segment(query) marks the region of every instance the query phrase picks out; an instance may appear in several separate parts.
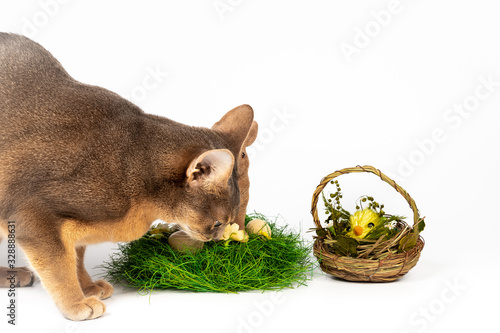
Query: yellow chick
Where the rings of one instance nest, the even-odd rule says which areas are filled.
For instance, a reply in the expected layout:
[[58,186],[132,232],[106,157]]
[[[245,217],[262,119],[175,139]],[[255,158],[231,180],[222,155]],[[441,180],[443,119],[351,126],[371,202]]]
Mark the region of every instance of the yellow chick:
[[363,238],[376,226],[380,223],[380,216],[370,208],[366,208],[355,212],[350,218],[348,230],[346,234],[347,236],[355,238]]
[[271,229],[268,223],[260,219],[255,219],[251,221],[246,225],[246,231],[250,234],[256,234],[261,235],[268,239],[271,239]]
[[221,240],[228,240],[230,239],[241,242],[247,242],[249,238],[249,237],[245,230],[239,230],[239,228],[238,224],[234,223],[226,226],[222,237]]

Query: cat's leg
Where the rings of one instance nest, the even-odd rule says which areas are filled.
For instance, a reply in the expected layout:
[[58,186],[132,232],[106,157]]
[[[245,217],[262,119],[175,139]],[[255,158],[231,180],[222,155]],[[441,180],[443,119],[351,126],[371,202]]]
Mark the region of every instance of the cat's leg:
[[[25,267],[17,267],[13,269],[6,267],[0,267],[0,288],[9,288],[13,283],[17,289],[17,287],[29,287],[33,285],[35,278],[35,274]],[[14,281],[11,280],[13,277]]]
[[105,311],[105,304],[96,296],[85,297],[80,285],[77,275],[77,262],[75,246],[64,241],[54,234],[45,234],[43,238],[24,240],[20,244],[32,266],[38,274],[43,285],[65,317],[72,320],[78,320],[93,319],[101,316]]
[[[28,268],[24,267],[18,267],[12,268],[4,267],[0,267],[0,288],[9,288],[13,283],[17,287],[28,287],[32,285],[35,279],[35,275]],[[0,234],[0,243],[2,242],[2,238]],[[9,260],[9,256],[7,252],[7,260]],[[13,282],[11,278],[15,279]]]
[[95,296],[101,299],[105,299],[110,297],[113,293],[113,286],[104,280],[98,280],[94,282],[86,270],[84,266],[84,257],[86,246],[76,246],[77,262],[77,270],[78,278],[81,288],[83,292],[86,297]]

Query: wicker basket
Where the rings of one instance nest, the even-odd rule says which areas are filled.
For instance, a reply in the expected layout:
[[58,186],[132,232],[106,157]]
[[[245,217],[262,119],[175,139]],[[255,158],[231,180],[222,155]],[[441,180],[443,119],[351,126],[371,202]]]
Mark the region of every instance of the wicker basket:
[[[409,250],[401,253],[389,253],[383,242],[379,242],[369,245],[374,248],[367,251],[381,251],[379,259],[339,256],[334,253],[329,245],[326,237],[315,237],[314,247],[313,245],[314,254],[318,260],[321,268],[324,272],[339,278],[350,281],[381,282],[390,282],[398,279],[410,271],[417,263],[424,245],[424,239],[419,235],[415,246]],[[325,186],[333,179],[341,175],[350,173],[367,172],[377,175],[384,181],[389,184],[406,199],[414,214],[413,227],[409,227],[405,222],[401,231],[392,238],[393,242],[386,246],[393,246],[395,240],[399,240],[413,230],[418,233],[417,224],[424,220],[420,218],[418,210],[414,201],[407,192],[379,170],[371,166],[358,166],[356,167],[343,169],[330,174],[323,178],[313,194],[311,211],[315,224],[318,229],[322,228],[318,215],[317,203],[320,195]],[[366,245],[358,245],[359,250],[362,246],[365,253],[367,253]],[[386,253],[382,253],[385,249]]]

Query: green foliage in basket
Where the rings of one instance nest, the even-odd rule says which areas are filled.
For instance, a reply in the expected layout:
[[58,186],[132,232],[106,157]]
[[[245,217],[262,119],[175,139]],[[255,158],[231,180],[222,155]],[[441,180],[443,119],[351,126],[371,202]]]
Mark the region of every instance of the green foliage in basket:
[[333,180],[329,183],[336,186],[336,192],[331,193],[327,196],[322,192],[322,196],[327,216],[326,222],[326,228],[316,230],[319,237],[325,237],[329,239],[329,243],[337,255],[344,256],[357,257],[360,255],[358,246],[364,244],[368,245],[377,242],[387,241],[396,238],[399,234],[396,250],[392,249],[393,252],[398,253],[409,250],[416,245],[420,233],[425,227],[423,220],[418,224],[416,230],[409,230],[407,225],[404,221],[405,217],[403,216],[387,214],[384,210],[384,205],[379,203],[371,196],[363,196],[359,198],[356,207],[356,211],[352,214],[343,208],[340,202],[342,195],[341,189],[338,180]]

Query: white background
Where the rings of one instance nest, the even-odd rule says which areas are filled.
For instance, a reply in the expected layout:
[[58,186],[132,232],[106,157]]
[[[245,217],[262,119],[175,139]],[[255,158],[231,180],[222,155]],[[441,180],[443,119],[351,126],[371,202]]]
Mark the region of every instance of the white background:
[[[117,287],[102,319],[74,323],[64,319],[38,281],[32,288],[18,290],[18,325],[14,328],[6,324],[7,291],[0,291],[0,325],[2,332],[53,332],[82,333],[126,329],[131,331],[234,332],[366,331],[389,332],[498,331],[498,304],[489,305],[487,300],[499,298],[498,222],[499,157],[500,57],[498,8],[490,1],[385,1],[256,1],[234,0],[176,1],[82,1],[72,0],[0,1],[0,31],[23,33],[45,46],[77,80],[107,88],[131,99],[147,112],[161,115],[188,124],[210,127],[229,109],[246,102],[252,106],[261,131],[251,155],[251,199],[248,208],[273,216],[281,214],[280,223],[287,223],[311,240],[312,219],[309,212],[312,193],[322,177],[338,169],[367,164],[376,166],[399,182],[414,198],[428,225],[423,234],[426,244],[417,267],[397,283],[381,284],[351,283],[333,279],[318,271],[308,285],[278,293],[204,294],[173,291],[154,292],[150,297],[137,295],[136,291]],[[345,206],[350,209],[358,195],[373,194],[391,213],[411,215],[405,201],[373,175],[346,176],[339,178],[345,194]],[[93,274],[103,273],[96,266],[106,260],[116,245],[108,243],[89,247],[87,265]],[[0,264],[6,261],[5,241],[0,248]]]

